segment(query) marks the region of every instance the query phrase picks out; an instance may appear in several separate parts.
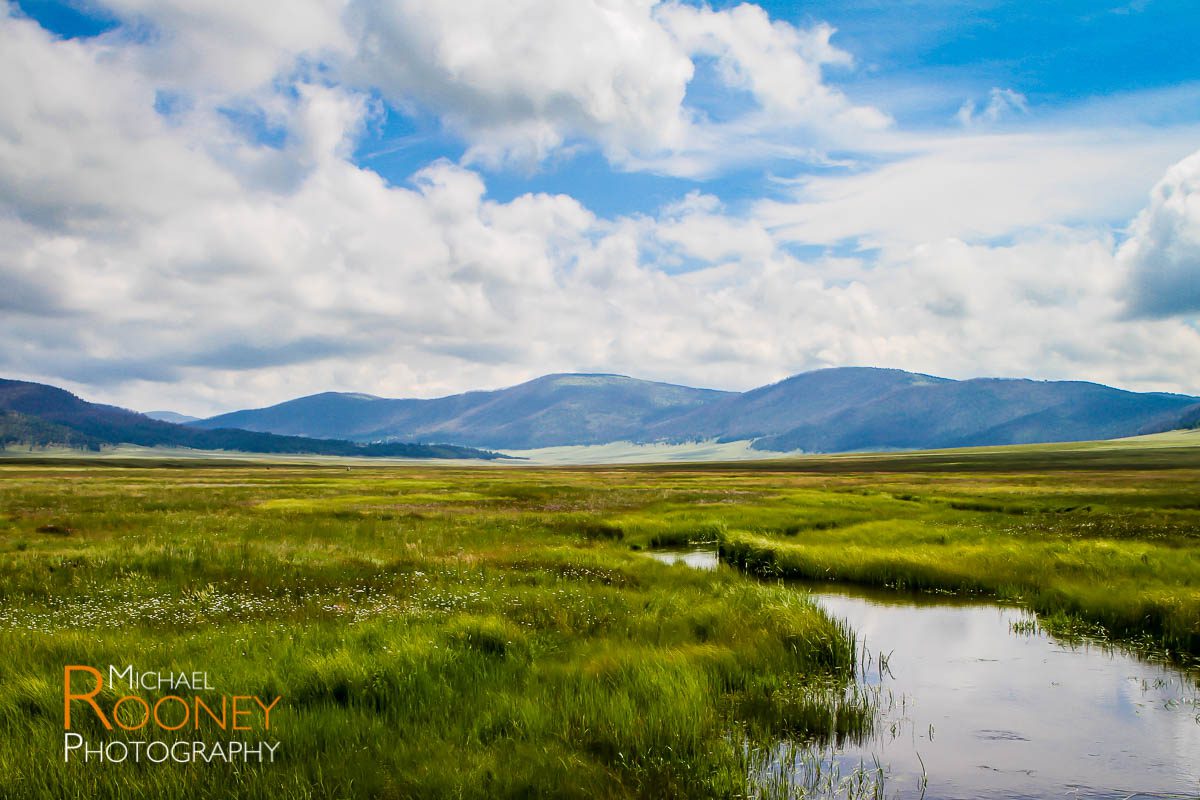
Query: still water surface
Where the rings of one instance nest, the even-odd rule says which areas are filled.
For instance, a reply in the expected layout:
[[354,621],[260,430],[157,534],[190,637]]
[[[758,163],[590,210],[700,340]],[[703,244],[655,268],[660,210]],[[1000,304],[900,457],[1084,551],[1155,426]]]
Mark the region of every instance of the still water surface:
[[[984,603],[862,589],[827,583],[794,583],[798,591],[808,591],[831,615],[848,620],[873,666],[863,670],[859,680],[879,692],[881,715],[876,731],[864,741],[836,746],[830,755],[846,772],[861,763],[884,768],[886,796],[920,797],[922,773],[927,779],[925,798],[1200,798],[1200,673],[1142,661],[1133,655],[1097,645],[1072,646],[1055,640],[1031,625],[1032,618],[1020,609]],[[651,552],[656,559],[707,570],[719,567],[715,550]],[[879,669],[879,653],[886,655],[886,668]]]

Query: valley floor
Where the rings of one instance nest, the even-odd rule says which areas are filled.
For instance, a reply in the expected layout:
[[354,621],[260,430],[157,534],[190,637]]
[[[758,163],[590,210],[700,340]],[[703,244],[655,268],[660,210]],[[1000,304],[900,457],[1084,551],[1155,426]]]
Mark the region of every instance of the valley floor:
[[[0,783],[13,798],[662,796],[737,797],[761,793],[754,782],[773,743],[845,735],[871,723],[871,700],[847,690],[858,665],[853,633],[780,579],[792,576],[994,597],[1035,609],[1046,626],[1065,636],[1108,637],[1157,657],[1184,661],[1200,656],[1200,450],[1178,438],[1171,443],[1048,447],[699,464],[554,468],[415,465],[56,460],[0,462]],[[133,664],[140,670],[205,672],[215,689],[181,694],[281,697],[268,730],[109,730],[79,701],[74,728],[92,742],[124,739],[279,741],[279,759],[270,764],[97,764],[63,760],[63,668]],[[746,568],[699,572],[647,559],[645,549],[717,541],[725,561]],[[97,697],[106,709],[125,693],[109,686]],[[150,704],[166,692],[135,689]]]

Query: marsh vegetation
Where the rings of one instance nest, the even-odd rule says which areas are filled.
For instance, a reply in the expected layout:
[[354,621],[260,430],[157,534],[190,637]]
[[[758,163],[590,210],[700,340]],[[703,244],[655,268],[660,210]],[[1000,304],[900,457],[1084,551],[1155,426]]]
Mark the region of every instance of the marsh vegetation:
[[[0,469],[0,774],[11,797],[226,797],[765,796],[806,791],[771,768],[784,741],[808,753],[864,731],[878,718],[875,696],[854,690],[862,656],[854,632],[787,583],[761,579],[791,575],[993,597],[1027,605],[1050,628],[1105,636],[1181,661],[1200,654],[1200,471],[1193,454],[1154,466],[1086,465],[1049,471],[928,467],[826,469],[814,461],[680,468],[531,469],[203,463],[5,463]],[[207,671],[226,691],[284,696],[276,715],[280,759],[267,765],[90,765],[62,762],[62,665],[132,663],[146,669]],[[648,548],[717,541],[727,561],[745,568],[701,572],[644,558]],[[884,792],[883,779],[866,763],[839,772],[817,769],[807,788],[827,794],[870,796]]]

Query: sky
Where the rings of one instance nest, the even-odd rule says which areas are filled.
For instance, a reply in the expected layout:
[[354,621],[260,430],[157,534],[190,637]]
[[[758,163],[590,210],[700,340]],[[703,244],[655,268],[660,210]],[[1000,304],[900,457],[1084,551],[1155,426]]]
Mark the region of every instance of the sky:
[[1200,393],[1200,10],[1193,1],[823,0],[753,4],[628,0],[429,0],[292,0],[285,6],[217,0],[0,0],[0,376],[59,384],[93,401],[203,416],[329,390],[418,398],[507,386],[551,372],[602,372],[741,391],[814,368],[879,365],[959,378],[994,376],[1091,380],[1128,389]]

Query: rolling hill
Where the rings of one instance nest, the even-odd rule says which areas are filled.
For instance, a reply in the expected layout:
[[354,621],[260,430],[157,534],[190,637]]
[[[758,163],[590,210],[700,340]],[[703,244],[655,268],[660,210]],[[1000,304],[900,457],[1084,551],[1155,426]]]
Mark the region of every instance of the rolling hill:
[[783,451],[837,452],[861,450],[920,449],[1108,439],[1185,426],[1185,412],[1200,402],[1200,398],[1166,394],[1128,392],[1093,383],[994,379],[975,379],[904,387],[813,422],[808,422],[783,433],[756,440],[755,449]]
[[29,444],[37,446],[60,445],[96,450],[103,445],[118,444],[183,447],[201,450],[223,450],[275,454],[300,454],[410,458],[498,458],[498,454],[458,446],[397,443],[363,444],[340,440],[307,438],[225,428],[204,430],[152,419],[142,414],[111,406],[90,403],[60,388],[29,382],[0,379],[0,445]]
[[450,441],[464,445],[514,449],[608,442],[644,438],[655,425],[725,397],[730,393],[600,374],[563,374],[546,376],[507,389],[460,394],[431,400],[387,399],[361,394],[321,393],[261,409],[234,412],[191,424],[201,428],[232,427],[290,435],[327,436],[363,441],[392,440]]
[[1104,439],[1193,426],[1200,415],[1200,398],[1183,395],[1129,392],[1093,383],[985,378],[961,381],[892,369],[836,368],[809,372],[742,393],[693,388],[614,375],[556,374],[497,391],[473,392],[428,400],[382,398],[364,394],[322,393],[261,409],[240,411],[189,424],[203,429],[233,427],[280,434],[333,437],[358,441],[435,440],[482,448],[525,449],[618,442],[754,441],[756,450],[823,452],[928,448]]
[[905,388],[951,382],[946,379],[892,369],[864,368],[838,368],[802,373],[779,382],[738,394],[731,394],[707,405],[654,426],[650,434],[667,441],[702,439],[729,441],[752,439],[779,434],[805,424],[811,424]]

